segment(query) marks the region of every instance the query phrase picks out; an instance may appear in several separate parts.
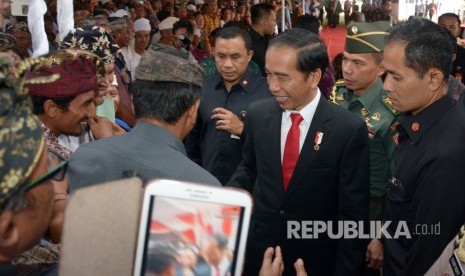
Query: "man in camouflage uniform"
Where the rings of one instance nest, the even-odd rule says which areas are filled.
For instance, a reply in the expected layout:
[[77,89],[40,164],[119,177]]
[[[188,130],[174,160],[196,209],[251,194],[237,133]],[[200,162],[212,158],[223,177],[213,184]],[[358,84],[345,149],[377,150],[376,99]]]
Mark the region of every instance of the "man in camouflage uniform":
[[[381,64],[386,32],[389,27],[389,22],[378,22],[372,23],[356,22],[348,26],[346,43],[342,62],[343,82],[337,82],[333,101],[357,115],[365,121],[367,125],[370,144],[370,164],[371,168],[370,175],[370,220],[382,220],[385,206],[385,197],[388,185],[388,180],[393,174],[393,154],[396,147],[394,140],[397,117],[397,113],[392,107],[389,99],[384,91],[381,76],[385,73]],[[367,259],[368,267],[378,269],[381,264],[383,251],[380,243],[375,249],[372,242],[368,248]]]

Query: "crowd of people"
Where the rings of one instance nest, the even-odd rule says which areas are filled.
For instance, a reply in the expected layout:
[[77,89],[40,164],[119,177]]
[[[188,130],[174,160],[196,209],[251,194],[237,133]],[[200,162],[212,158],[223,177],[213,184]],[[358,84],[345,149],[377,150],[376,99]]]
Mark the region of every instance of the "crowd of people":
[[[463,157],[465,153],[465,49],[461,41],[460,17],[453,13],[440,14],[437,24],[430,20],[437,8],[431,1],[428,12],[413,14],[408,21],[400,23],[391,15],[391,0],[367,2],[360,7],[349,1],[321,0],[285,2],[270,0],[255,2],[196,0],[182,3],[169,0],[88,0],[73,1],[72,17],[66,17],[60,0],[46,2],[47,11],[29,10],[29,17],[13,16],[9,2],[0,6],[0,133],[0,275],[57,275],[66,205],[76,190],[119,179],[138,177],[145,183],[152,179],[164,178],[247,190],[253,198],[254,206],[248,238],[243,275],[419,275],[445,270],[437,260],[465,222],[465,174]],[[154,261],[154,273],[170,275],[211,275],[215,269],[228,276],[228,265],[218,266],[226,255],[223,244],[226,238],[210,233],[218,257],[214,263],[200,251],[208,273],[192,265],[187,256],[199,249],[176,248],[165,256],[158,244],[149,249],[152,258],[162,257],[169,266],[161,267]],[[379,237],[331,239],[330,229],[317,238],[301,239],[289,237],[289,221],[323,221],[334,225],[333,233],[345,230],[336,222],[351,221],[368,225],[370,221],[388,221]],[[328,27],[337,26],[340,12],[345,14],[347,29],[344,51],[331,61],[325,44],[319,34],[325,14]],[[454,247],[458,266],[465,262],[465,246]],[[418,228],[440,225],[440,232],[418,232]],[[409,235],[391,238],[405,224]],[[43,25],[43,33],[28,31]],[[281,22],[281,9],[285,9],[285,22]],[[34,26],[30,18],[41,18]]]

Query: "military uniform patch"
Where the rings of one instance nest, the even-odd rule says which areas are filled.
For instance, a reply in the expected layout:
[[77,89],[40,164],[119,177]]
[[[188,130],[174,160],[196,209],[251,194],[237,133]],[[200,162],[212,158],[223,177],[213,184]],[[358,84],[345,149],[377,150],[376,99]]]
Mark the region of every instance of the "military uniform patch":
[[386,96],[383,96],[383,100],[382,100],[383,102],[394,115],[396,115],[400,113],[394,109],[392,105],[392,102],[390,98]]

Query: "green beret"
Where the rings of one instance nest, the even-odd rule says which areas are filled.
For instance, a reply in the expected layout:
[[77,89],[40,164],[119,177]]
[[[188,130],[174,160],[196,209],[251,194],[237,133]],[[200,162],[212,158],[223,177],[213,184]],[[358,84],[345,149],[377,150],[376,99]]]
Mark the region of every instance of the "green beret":
[[44,141],[42,137],[41,125],[38,119],[32,112],[30,108],[30,101],[26,94],[20,95],[14,89],[7,86],[6,78],[8,78],[8,74],[3,71],[7,62],[4,57],[0,57],[0,206],[7,202],[11,197],[26,184],[26,179],[30,176],[38,161],[44,148]]
[[345,49],[346,52],[355,54],[362,53],[372,53],[383,52],[385,44],[385,39],[388,34],[387,31],[390,27],[390,23],[387,21],[379,21],[371,23],[361,22],[354,22],[348,25],[347,30]]

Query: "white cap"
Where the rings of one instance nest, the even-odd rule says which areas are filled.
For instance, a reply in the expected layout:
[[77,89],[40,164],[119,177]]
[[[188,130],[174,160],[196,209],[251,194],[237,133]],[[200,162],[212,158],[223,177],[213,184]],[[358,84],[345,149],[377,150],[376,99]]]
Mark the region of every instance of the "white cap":
[[176,17],[169,17],[160,22],[158,26],[159,30],[173,29],[173,25],[180,20]]
[[141,18],[134,21],[134,32],[145,31],[151,31],[150,21],[148,19],[144,18]]
[[196,12],[197,10],[196,6],[192,4],[187,5],[187,10],[191,11]]
[[123,9],[120,9],[116,11],[117,12],[111,13],[109,15],[109,17],[116,18],[120,18],[126,16],[130,17],[130,15],[127,11]]
[[204,4],[204,1],[202,0],[195,0],[195,5],[199,5]]
[[107,3],[113,1],[111,0],[101,0],[101,4],[104,5]]

